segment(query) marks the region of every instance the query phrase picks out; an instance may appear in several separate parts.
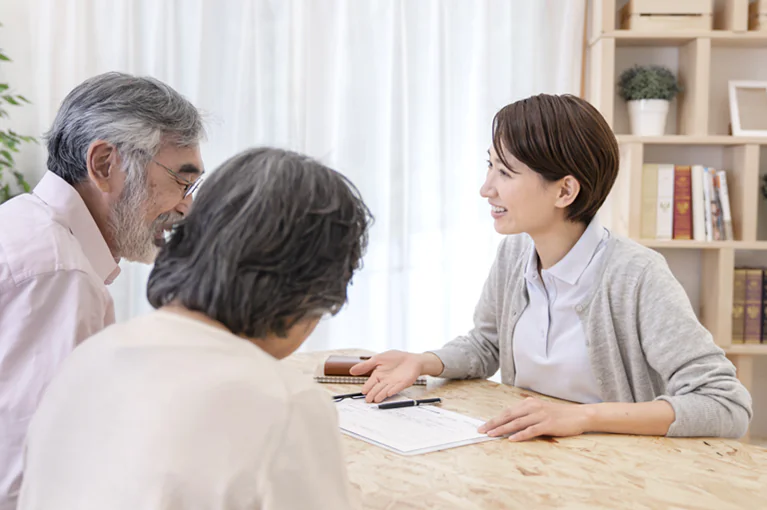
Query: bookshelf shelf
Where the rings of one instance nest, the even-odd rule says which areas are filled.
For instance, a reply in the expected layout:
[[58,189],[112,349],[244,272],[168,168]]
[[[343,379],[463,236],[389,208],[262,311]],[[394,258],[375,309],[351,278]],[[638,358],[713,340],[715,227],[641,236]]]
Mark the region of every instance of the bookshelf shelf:
[[656,46],[664,46],[668,47],[683,46],[697,39],[711,39],[711,46],[724,47],[753,48],[767,48],[767,31],[734,32],[721,30],[705,31],[697,30],[693,31],[661,32],[643,32],[632,30],[615,30],[601,34],[591,39],[589,46],[593,46],[601,40],[606,39],[613,39],[617,47]]
[[739,345],[733,345],[724,348],[725,352],[729,355],[746,355],[750,356],[755,355],[767,355],[767,344],[743,344]]
[[619,144],[636,143],[641,143],[647,145],[704,145],[718,146],[741,145],[767,145],[767,137],[742,137],[722,135],[676,135],[654,136],[650,137],[644,136],[638,136],[623,134],[618,134],[616,137]]
[[703,249],[707,250],[720,249],[728,249],[758,251],[767,251],[767,241],[704,241],[682,240],[639,239],[636,241],[647,247],[655,249]]

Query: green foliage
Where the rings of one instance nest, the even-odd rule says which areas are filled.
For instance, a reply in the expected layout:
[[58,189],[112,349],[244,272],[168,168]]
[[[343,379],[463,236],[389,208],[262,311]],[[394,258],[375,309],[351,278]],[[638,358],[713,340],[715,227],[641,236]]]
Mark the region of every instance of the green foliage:
[[[17,194],[30,191],[30,185],[25,179],[23,174],[17,169],[14,158],[14,154],[19,152],[19,147],[24,143],[37,142],[35,138],[18,134],[12,130],[0,130],[0,203],[5,202]],[[8,83],[0,83],[0,118],[6,119],[10,117],[8,109],[8,105],[15,107],[31,103],[24,96],[12,93]],[[0,49],[0,61],[9,62],[12,60]]]
[[621,73],[618,83],[618,93],[624,100],[657,99],[670,100],[674,98],[676,94],[682,91],[682,87],[678,83],[673,73],[666,67],[654,65],[646,66],[635,65]]

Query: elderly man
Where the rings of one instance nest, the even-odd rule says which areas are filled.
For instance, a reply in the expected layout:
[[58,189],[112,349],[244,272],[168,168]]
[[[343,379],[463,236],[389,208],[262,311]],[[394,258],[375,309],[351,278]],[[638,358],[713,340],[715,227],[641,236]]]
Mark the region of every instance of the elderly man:
[[0,206],[0,510],[13,509],[21,482],[24,440],[28,424],[49,381],[65,356],[80,342],[114,322],[114,306],[106,287],[119,274],[119,259],[152,263],[165,231],[188,211],[192,192],[204,171],[198,145],[204,133],[200,112],[174,89],[157,80],[110,72],[84,81],[66,97],[47,136],[48,170],[31,194],[22,195]]

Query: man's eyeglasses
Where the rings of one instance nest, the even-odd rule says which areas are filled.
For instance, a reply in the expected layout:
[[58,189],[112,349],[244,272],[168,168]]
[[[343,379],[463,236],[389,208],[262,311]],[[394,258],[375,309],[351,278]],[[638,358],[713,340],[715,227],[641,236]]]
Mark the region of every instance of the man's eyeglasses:
[[195,181],[191,181],[181,176],[181,175],[170,168],[154,159],[151,160],[158,165],[166,170],[176,181],[184,186],[183,191],[184,192],[183,197],[185,198],[193,193],[198,187],[203,179],[201,178],[205,172],[203,171],[200,175]]
[[349,394],[345,394],[337,395],[333,396],[333,398],[334,402],[339,402],[347,398],[352,399],[364,399],[365,397],[366,396],[362,393],[353,393]]

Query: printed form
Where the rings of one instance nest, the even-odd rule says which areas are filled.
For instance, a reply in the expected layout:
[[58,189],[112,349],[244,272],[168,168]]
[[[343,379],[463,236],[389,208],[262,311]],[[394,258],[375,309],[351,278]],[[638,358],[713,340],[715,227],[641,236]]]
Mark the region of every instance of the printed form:
[[343,432],[349,435],[402,455],[416,455],[490,440],[497,439],[477,432],[477,428],[482,425],[483,421],[435,406],[429,405],[382,410],[371,404],[367,404],[364,400],[346,399],[337,403],[340,426]]

